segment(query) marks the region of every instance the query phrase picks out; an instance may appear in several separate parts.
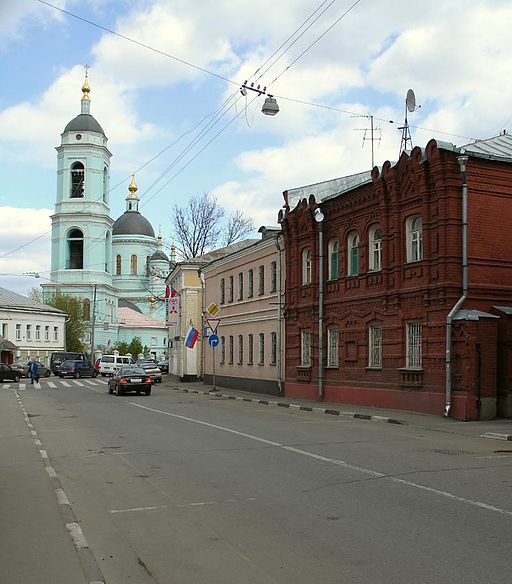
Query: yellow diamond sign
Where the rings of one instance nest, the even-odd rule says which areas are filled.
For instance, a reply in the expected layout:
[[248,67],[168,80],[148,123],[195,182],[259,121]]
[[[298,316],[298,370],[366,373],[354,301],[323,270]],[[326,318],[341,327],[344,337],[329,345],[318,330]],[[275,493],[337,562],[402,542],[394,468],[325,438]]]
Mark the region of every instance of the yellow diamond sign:
[[221,309],[220,308],[215,302],[211,302],[206,309],[206,310],[210,316],[214,317],[219,313]]

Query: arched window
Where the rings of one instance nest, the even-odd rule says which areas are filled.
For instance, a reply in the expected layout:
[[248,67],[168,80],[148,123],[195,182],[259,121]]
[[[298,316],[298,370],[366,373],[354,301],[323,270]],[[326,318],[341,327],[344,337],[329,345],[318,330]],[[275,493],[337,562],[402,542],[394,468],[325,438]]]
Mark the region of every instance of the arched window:
[[339,244],[338,240],[334,239],[330,240],[328,248],[328,280],[334,280],[338,279],[339,275]]
[[348,276],[355,276],[359,275],[360,263],[360,254],[359,243],[360,245],[359,235],[356,233],[350,233],[347,238],[348,265]]
[[302,251],[302,285],[311,285],[311,251],[309,248]]
[[68,233],[67,240],[67,246],[68,250],[67,259],[67,269],[83,269],[84,240],[83,234],[80,229],[73,229]]
[[150,256],[147,256],[146,259],[146,269],[145,267],[146,272],[146,276],[149,276],[150,274]]
[[90,319],[90,300],[86,298],[83,302],[83,319],[89,321]]
[[130,274],[133,275],[137,275],[137,257],[136,255],[132,255],[131,257],[130,266]]
[[117,254],[119,255],[116,255],[116,275],[121,275],[122,271],[121,265],[121,255]]
[[108,171],[107,167],[104,167],[103,174],[103,200],[106,204],[108,200],[108,198],[107,200],[108,190]]
[[84,196],[85,178],[85,168],[83,163],[76,161],[71,166],[71,187],[70,198],[81,198]]
[[369,253],[369,271],[380,271],[382,268],[382,234],[381,230],[379,226],[373,226],[369,231],[369,247],[368,245]]
[[105,239],[105,272],[110,273],[111,269],[111,245],[110,232],[107,231]]
[[422,219],[420,215],[414,215],[406,219],[406,248],[407,263],[421,261],[423,258],[422,231]]

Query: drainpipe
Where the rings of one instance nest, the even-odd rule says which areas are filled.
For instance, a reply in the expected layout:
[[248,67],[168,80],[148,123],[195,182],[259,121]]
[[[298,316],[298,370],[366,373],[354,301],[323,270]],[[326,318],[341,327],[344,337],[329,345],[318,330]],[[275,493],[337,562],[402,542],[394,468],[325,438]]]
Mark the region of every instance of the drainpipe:
[[319,296],[318,339],[319,346],[318,353],[318,396],[319,400],[322,400],[324,395],[324,376],[323,355],[324,351],[323,330],[324,304],[323,259],[324,261],[323,250],[323,224],[324,216],[320,209],[321,208],[316,208],[314,217],[319,226]]
[[278,306],[277,315],[277,379],[278,391],[281,396],[283,393],[283,375],[282,352],[282,248],[280,242],[280,235],[278,235],[275,241],[275,245],[278,253],[277,269],[278,295],[277,308]]
[[468,156],[459,156],[457,159],[459,164],[462,181],[462,295],[447,315],[446,324],[446,348],[445,371],[445,401],[444,416],[449,417],[451,407],[452,385],[451,367],[452,339],[452,322],[453,318],[468,296],[468,268],[467,245],[467,205],[468,193],[466,169],[468,160]]

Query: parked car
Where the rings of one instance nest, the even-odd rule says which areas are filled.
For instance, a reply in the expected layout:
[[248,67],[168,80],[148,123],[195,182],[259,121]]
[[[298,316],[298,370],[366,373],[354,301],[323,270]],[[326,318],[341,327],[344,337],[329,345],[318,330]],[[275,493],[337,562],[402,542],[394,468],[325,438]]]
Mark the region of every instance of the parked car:
[[19,382],[21,377],[19,371],[6,364],[2,363],[0,365],[0,380],[3,381],[7,380],[10,381]]
[[[19,359],[11,366],[18,371],[22,377],[28,377],[28,370],[31,360],[23,360]],[[51,369],[45,366],[37,360],[38,369],[38,373],[39,377],[49,377],[51,374]]]
[[89,361],[85,353],[73,352],[55,352],[51,354],[50,361],[50,367],[51,371],[54,375],[58,375],[59,370],[60,366],[63,362],[68,360],[75,361],[79,360],[84,361]]
[[60,378],[68,377],[72,377],[76,379],[83,377],[96,377],[98,373],[94,366],[89,362],[80,360],[74,361],[68,360],[70,361],[64,361],[60,366],[58,374]]
[[99,367],[99,371],[102,376],[113,375],[120,369],[131,365],[135,365],[135,363],[131,356],[127,355],[122,356],[120,355],[103,355],[100,359]]
[[168,374],[169,372],[169,364],[167,360],[161,360],[163,361],[159,361],[157,364],[163,374]]
[[155,361],[144,360],[146,361],[140,361],[137,363],[146,373],[151,379],[153,383],[162,383],[162,373]]
[[128,392],[135,392],[139,395],[144,392],[148,397],[151,393],[152,380],[143,368],[134,365],[120,368],[108,382],[108,393],[111,394],[115,393],[118,396],[122,395]]

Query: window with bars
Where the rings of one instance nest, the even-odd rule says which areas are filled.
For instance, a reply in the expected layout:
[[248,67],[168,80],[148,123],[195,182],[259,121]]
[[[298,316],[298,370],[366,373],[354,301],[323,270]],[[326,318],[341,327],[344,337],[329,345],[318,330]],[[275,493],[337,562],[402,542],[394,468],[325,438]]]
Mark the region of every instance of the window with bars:
[[373,324],[369,326],[369,353],[368,366],[372,368],[378,368],[382,367],[382,328],[380,324]]
[[248,298],[252,298],[254,294],[254,272],[251,268],[248,272]]
[[265,342],[264,333],[260,333],[259,336],[259,365],[263,365],[265,361]]
[[406,354],[406,367],[409,368],[420,369],[422,366],[422,327],[421,323],[407,323]]
[[311,330],[301,330],[301,367],[311,367]]
[[239,301],[243,300],[244,296],[244,276],[242,272],[238,274],[238,299]]
[[253,334],[249,334],[248,337],[248,357],[247,362],[250,366],[251,365],[253,364],[253,360],[254,354],[253,356],[254,350],[254,339]]
[[234,346],[234,341],[233,336],[230,335],[229,337],[228,354],[228,363],[233,364]]
[[263,295],[265,291],[265,272],[264,265],[260,265],[262,266],[259,266],[259,280],[258,293],[259,295]]
[[339,361],[339,331],[336,329],[329,328],[327,332],[327,344],[328,348],[327,359],[327,367],[338,367]]
[[271,261],[271,287],[270,292],[272,293],[277,291],[277,264],[274,260],[272,263]]
[[241,365],[243,364],[244,344],[244,342],[243,335],[238,335],[238,364]]
[[228,302],[231,303],[233,302],[234,294],[234,280],[233,275],[229,276],[228,285]]
[[312,276],[311,275],[311,262],[312,264],[311,255],[311,249],[305,249],[302,253],[302,285],[310,285]]
[[223,304],[225,303],[225,280],[223,277],[220,282],[220,303]]
[[271,349],[270,364],[272,365],[276,365],[277,361],[277,335],[274,331],[271,334]]

